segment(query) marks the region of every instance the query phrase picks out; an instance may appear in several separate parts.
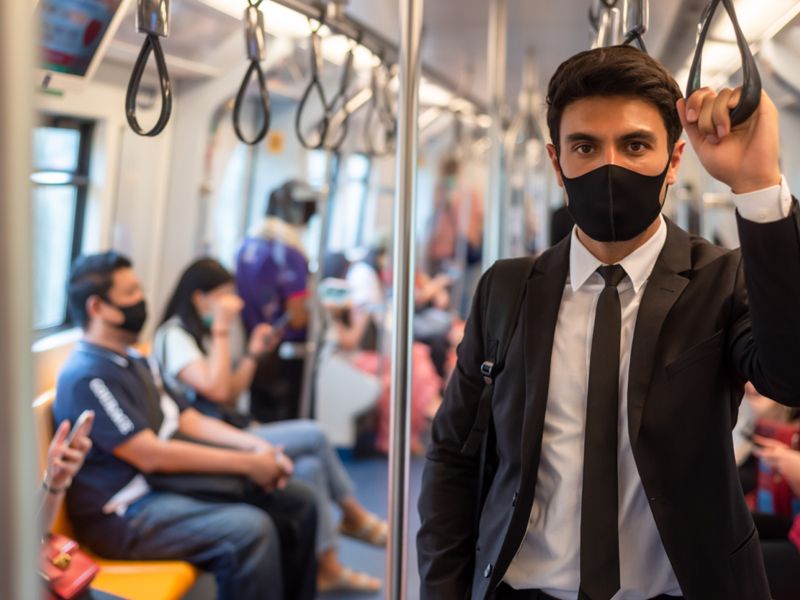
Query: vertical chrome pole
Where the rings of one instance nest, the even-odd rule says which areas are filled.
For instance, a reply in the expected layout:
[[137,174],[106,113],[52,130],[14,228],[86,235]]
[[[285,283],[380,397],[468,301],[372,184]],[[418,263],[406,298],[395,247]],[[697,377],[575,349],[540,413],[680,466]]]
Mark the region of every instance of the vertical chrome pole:
[[387,568],[387,597],[391,600],[404,600],[407,596],[407,552],[406,554],[409,462],[412,327],[415,260],[415,238],[414,234],[417,170],[418,130],[421,31],[424,0],[400,0],[400,83],[398,109],[398,134],[394,220],[392,355],[391,364],[391,430],[389,468],[389,530]]
[[505,204],[503,191],[504,177],[504,135],[502,119],[506,85],[507,41],[507,0],[490,0],[489,14],[488,59],[487,81],[490,92],[490,114],[492,122],[489,132],[491,144],[489,160],[489,182],[485,213],[487,217],[484,224],[483,265],[484,270],[488,269],[493,263],[501,257],[501,243],[504,224]]
[[0,598],[9,599],[38,598],[41,594],[35,578],[38,532],[35,520],[37,480],[39,476],[33,439],[32,398],[32,367],[31,338],[33,295],[32,277],[31,194],[29,183],[34,55],[33,12],[29,2],[0,2],[0,71],[4,79],[0,89],[0,177],[0,313],[0,378],[4,395],[0,403],[0,479],[3,491],[0,495],[0,538],[2,542],[0,569]]
[[324,197],[319,198],[317,204],[317,213],[320,217],[319,233],[317,254],[314,260],[316,264],[309,280],[308,310],[310,315],[303,372],[299,413],[301,419],[310,419],[317,415],[317,407],[316,384],[320,353],[324,344],[325,332],[324,309],[318,297],[318,292],[327,253],[331,220],[337,192],[341,160],[339,153],[328,154],[325,179],[326,183]]

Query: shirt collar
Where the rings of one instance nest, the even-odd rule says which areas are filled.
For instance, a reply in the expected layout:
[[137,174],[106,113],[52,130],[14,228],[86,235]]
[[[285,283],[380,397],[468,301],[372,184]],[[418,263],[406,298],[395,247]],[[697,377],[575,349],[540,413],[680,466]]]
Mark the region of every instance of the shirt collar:
[[110,350],[84,340],[80,340],[77,345],[77,348],[81,351],[108,359],[118,366],[126,369],[130,363],[129,357],[124,356]]
[[[660,215],[658,231],[645,244],[623,259],[619,263],[624,269],[633,284],[634,289],[637,294],[648,279],[663,248],[667,237],[667,229],[664,217]],[[579,290],[603,263],[593,255],[580,241],[577,235],[577,227],[574,227],[571,235],[570,256],[570,284],[574,292]]]

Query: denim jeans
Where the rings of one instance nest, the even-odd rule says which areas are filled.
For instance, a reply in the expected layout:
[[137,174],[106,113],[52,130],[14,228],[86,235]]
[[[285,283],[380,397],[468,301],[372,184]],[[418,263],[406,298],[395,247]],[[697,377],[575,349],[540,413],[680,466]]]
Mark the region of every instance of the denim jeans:
[[276,446],[282,446],[284,452],[295,464],[294,478],[312,485],[316,501],[318,521],[316,547],[318,554],[335,547],[337,530],[331,514],[331,502],[338,503],[355,493],[354,486],[336,452],[318,424],[311,420],[291,420],[259,425],[249,431]]
[[316,590],[316,564],[314,546],[316,523],[315,499],[307,485],[291,482],[285,490],[272,493],[256,493],[245,503],[220,503],[201,501],[185,496],[161,492],[152,492],[129,507],[124,517],[136,536],[127,558],[134,560],[184,560],[204,570],[212,572],[216,579],[219,600],[313,600]]

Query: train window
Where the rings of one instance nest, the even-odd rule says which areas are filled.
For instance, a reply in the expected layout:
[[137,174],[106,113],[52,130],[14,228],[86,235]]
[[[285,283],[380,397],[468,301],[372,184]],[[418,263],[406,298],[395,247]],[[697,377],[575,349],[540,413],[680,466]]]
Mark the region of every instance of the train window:
[[66,302],[66,283],[71,263],[81,252],[89,177],[89,159],[92,123],[61,118],[50,117],[34,130],[33,145],[33,172],[31,178],[33,185],[33,217],[34,329],[41,335],[70,325]]
[[313,150],[308,153],[307,172],[307,179],[310,186],[320,189],[327,185],[328,164],[329,157],[327,152],[323,150]]
[[360,245],[364,242],[366,202],[369,190],[369,183],[371,168],[371,161],[365,154],[353,153],[346,158],[339,181],[335,203],[336,209],[332,215],[331,231],[329,243],[329,249],[333,251],[340,251]]

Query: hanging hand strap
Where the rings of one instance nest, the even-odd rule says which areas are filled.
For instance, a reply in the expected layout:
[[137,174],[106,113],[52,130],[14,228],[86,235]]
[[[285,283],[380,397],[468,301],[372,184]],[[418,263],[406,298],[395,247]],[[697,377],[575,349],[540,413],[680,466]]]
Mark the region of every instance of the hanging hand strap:
[[[311,150],[317,150],[323,147],[330,121],[330,117],[324,91],[321,85],[320,78],[323,65],[323,58],[321,50],[321,37],[319,33],[324,21],[320,21],[318,26],[312,30],[310,38],[310,51],[311,79],[301,99],[296,116],[295,129],[297,137],[304,148]],[[324,114],[318,128],[318,141],[313,144],[303,132],[301,124],[306,105],[311,95],[312,91],[316,91],[324,110]]]
[[[390,101],[387,95],[389,75],[381,56],[381,64],[373,68],[371,84],[372,96],[368,112],[365,119],[364,134],[364,139],[368,155],[375,157],[383,157],[389,155],[393,150],[393,142],[396,135],[397,121],[391,113]],[[380,125],[383,136],[382,142],[379,146],[375,144],[376,123]]]
[[732,0],[712,0],[705,11],[699,27],[700,31],[697,46],[690,70],[689,79],[687,86],[687,98],[702,87],[701,78],[703,49],[707,39],[716,9],[721,1],[728,14],[734,31],[742,62],[743,80],[741,97],[738,104],[730,113],[732,126],[740,125],[752,116],[760,104],[762,87],[758,69],[748,43],[739,25],[734,6]]
[[[235,132],[241,142],[251,145],[256,145],[264,139],[269,130],[271,122],[271,101],[264,73],[260,64],[266,57],[266,39],[264,27],[264,15],[258,8],[263,0],[248,0],[249,5],[245,11],[245,38],[249,65],[236,97],[233,114],[233,124]],[[242,109],[245,103],[247,89],[253,74],[257,74],[262,118],[262,123],[261,127],[252,139],[247,139],[241,128]]]
[[[326,113],[331,116],[328,128],[326,132],[325,149],[333,152],[338,152],[347,137],[350,113],[347,107],[348,100],[347,91],[352,81],[354,61],[354,49],[360,40],[356,40],[351,44],[345,58],[345,62],[343,66],[339,89],[326,108]],[[326,139],[330,136],[334,119],[340,112],[344,115],[337,131],[337,137],[332,141]],[[341,108],[336,108],[341,103]]]
[[[159,37],[167,37],[169,29],[169,0],[139,0],[137,15],[137,31],[146,34],[145,41],[133,69],[127,88],[125,103],[127,121],[132,130],[139,135],[149,137],[157,136],[163,131],[169,121],[172,110],[172,98],[171,83],[163,51],[160,44]],[[145,131],[138,122],[136,101],[139,93],[141,81],[151,52],[155,56],[161,96],[161,110],[158,120],[151,130]]]

